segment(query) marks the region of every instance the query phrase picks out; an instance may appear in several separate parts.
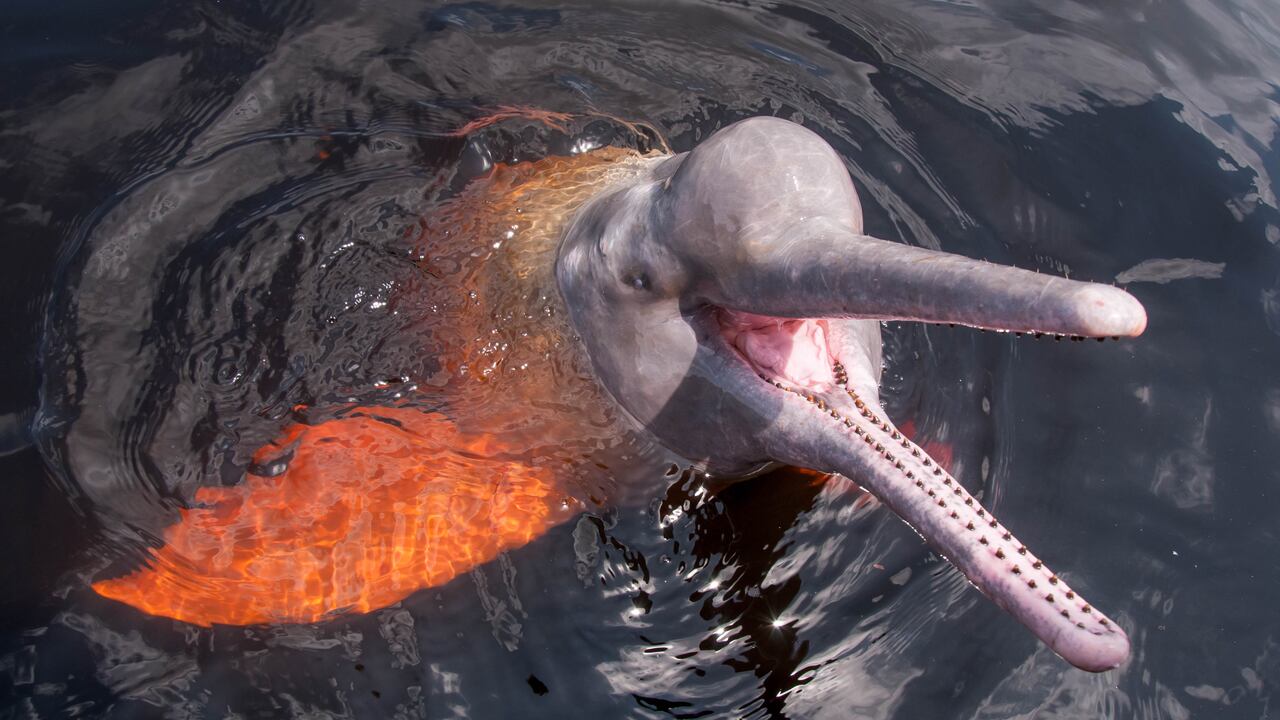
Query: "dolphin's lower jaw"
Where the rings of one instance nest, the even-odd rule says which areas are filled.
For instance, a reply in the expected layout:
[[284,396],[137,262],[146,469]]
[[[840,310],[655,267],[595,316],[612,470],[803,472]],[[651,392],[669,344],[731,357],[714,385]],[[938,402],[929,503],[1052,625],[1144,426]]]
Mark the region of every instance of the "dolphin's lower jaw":
[[1129,641],[1117,624],[1084,601],[991,515],[961,484],[891,424],[874,396],[874,384],[850,381],[848,367],[860,369],[865,359],[845,356],[852,352],[828,321],[772,318],[720,310],[718,316],[723,342],[719,351],[737,356],[739,371],[755,375],[764,392],[773,394],[781,405],[764,441],[772,457],[792,464],[838,472],[860,483],[893,510],[952,563],[983,593],[1019,620],[1052,649],[1075,666],[1094,672],[1115,668],[1127,658]]

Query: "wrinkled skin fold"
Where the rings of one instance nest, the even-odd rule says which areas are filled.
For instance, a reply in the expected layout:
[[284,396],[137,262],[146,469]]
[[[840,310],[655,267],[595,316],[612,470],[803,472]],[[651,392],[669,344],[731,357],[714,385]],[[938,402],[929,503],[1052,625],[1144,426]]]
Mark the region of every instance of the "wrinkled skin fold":
[[1116,667],[1127,658],[1130,643],[1122,629],[1082,599],[1025,547],[950,475],[892,424],[878,401],[882,320],[945,322],[987,329],[1103,338],[1140,335],[1146,324],[1145,310],[1131,295],[1110,286],[1072,281],[864,236],[859,199],[841,159],[821,138],[800,126],[774,118],[755,118],[724,128],[690,153],[655,160],[635,181],[609,188],[579,210],[560,245],[555,272],[574,326],[585,344],[600,382],[632,417],[667,446],[719,474],[743,474],[775,462],[846,475],[863,485],[929,541],[977,587],[1071,664],[1094,672]]

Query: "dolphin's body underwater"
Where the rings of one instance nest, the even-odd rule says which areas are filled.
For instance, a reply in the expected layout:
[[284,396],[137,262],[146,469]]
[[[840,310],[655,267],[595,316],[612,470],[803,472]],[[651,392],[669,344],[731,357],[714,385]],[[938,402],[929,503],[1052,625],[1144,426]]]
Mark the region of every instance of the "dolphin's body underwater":
[[[964,573],[972,583],[1068,661],[1085,670],[1101,671],[1123,663],[1130,647],[1123,631],[1066,586],[927,454],[894,427],[879,402],[882,320],[956,323],[980,328],[1091,337],[1136,336],[1144,330],[1147,316],[1133,296],[1113,287],[1062,279],[866,237],[857,193],[841,159],[820,137],[796,123],[757,117],[725,127],[687,154],[620,159],[614,171],[567,179],[552,222],[533,221],[544,239],[523,261],[537,267],[490,278],[490,284],[543,282],[557,287],[595,384],[658,443],[719,476],[747,476],[775,462],[845,475],[882,500]],[[329,583],[290,611],[162,606],[165,589],[193,586],[164,572],[170,564],[192,567],[192,556],[244,558],[216,566],[223,597],[257,588],[266,604],[278,602],[290,565],[208,541],[209,532],[252,505],[254,487],[220,489],[165,537],[178,560],[94,585],[99,592],[154,612],[198,623],[314,620],[335,612],[383,606],[424,585],[438,584],[565,519],[549,507],[559,501],[536,477],[504,460],[485,471],[505,479],[473,496],[522,488],[492,521],[502,532],[481,531],[477,540],[439,546],[451,536],[422,519],[418,533],[428,555],[466,553],[440,570],[398,539],[378,565],[397,585],[382,596],[358,588],[345,600],[333,586],[332,566],[322,573]],[[463,443],[448,424],[402,408],[298,428],[285,435],[295,459],[284,479],[253,480],[296,516],[327,473],[335,484],[401,476],[385,500],[413,504],[432,463],[398,464],[425,452],[421,434]],[[366,514],[334,511],[322,502],[317,513],[336,559],[352,529],[340,523]],[[459,512],[447,498],[419,512],[475,518],[473,502]],[[258,514],[253,531],[269,534],[288,514]],[[474,458],[510,439],[466,440]],[[524,382],[542,393],[562,392],[543,378]],[[372,491],[347,493],[361,503],[379,497]],[[352,556],[369,557],[368,542],[351,546]],[[439,473],[465,476],[468,469],[455,463]],[[574,431],[547,427],[533,431],[571,436]]]

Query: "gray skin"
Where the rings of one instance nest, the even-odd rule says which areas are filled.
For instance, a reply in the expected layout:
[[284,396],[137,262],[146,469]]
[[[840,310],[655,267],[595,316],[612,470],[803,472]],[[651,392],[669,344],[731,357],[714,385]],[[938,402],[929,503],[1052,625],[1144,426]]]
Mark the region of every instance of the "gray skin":
[[[956,566],[979,589],[1073,665],[1094,672],[1116,667],[1127,658],[1130,643],[1122,630],[1067,587],[925,453],[895,430],[878,400],[881,359],[880,320],[901,320],[954,323],[989,329],[1098,337],[1139,335],[1147,324],[1144,309],[1131,295],[1113,287],[1073,281],[863,236],[861,207],[849,175],[837,153],[817,135],[791,122],[757,117],[722,129],[689,153],[658,160],[631,182],[608,188],[584,205],[567,228],[558,252],[556,272],[574,326],[587,348],[600,381],[631,416],[668,447],[720,475],[746,475],[776,462],[846,475],[879,498]],[[760,369],[726,337],[723,318],[735,311],[779,318],[825,318],[836,383],[829,387],[795,387],[786,379]]]

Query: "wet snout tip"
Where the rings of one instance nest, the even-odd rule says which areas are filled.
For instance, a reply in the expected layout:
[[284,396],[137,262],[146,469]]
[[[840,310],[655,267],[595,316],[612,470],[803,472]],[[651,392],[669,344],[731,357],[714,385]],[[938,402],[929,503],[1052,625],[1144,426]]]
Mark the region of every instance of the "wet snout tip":
[[1091,672],[1103,672],[1120,666],[1128,659],[1130,652],[1130,644],[1126,634],[1112,624],[1108,629],[1098,632],[1075,630],[1069,630],[1047,644],[1062,657],[1076,667]]
[[1111,336],[1134,337],[1142,334],[1147,324],[1147,315],[1141,303],[1126,291],[1105,285],[1089,285],[1079,291],[1074,300],[1081,334],[1093,337],[1106,337]]

